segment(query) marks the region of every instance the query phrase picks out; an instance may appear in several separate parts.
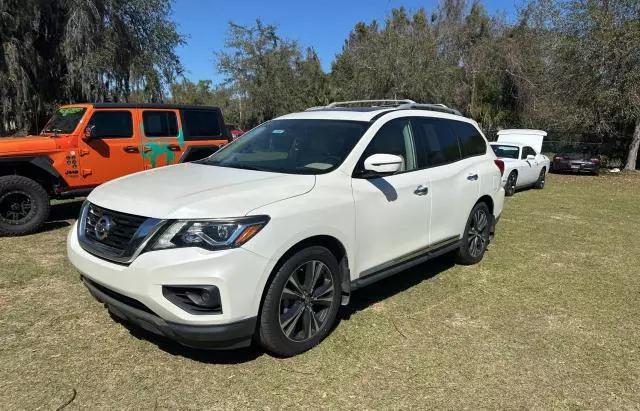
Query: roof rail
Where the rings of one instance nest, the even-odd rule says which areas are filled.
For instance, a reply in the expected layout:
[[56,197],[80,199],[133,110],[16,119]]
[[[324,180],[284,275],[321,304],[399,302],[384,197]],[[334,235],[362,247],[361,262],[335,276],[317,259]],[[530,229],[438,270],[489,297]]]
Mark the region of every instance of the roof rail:
[[405,104],[415,104],[414,100],[404,99],[399,100],[395,99],[377,99],[373,100],[359,100],[347,101],[333,102],[326,106],[328,108],[332,108],[337,107],[359,105],[374,106],[389,107],[393,107]]
[[450,108],[443,104],[428,104],[410,103],[406,103],[395,108],[401,110],[417,109],[418,110],[427,110],[440,112],[462,116],[462,114],[457,110]]

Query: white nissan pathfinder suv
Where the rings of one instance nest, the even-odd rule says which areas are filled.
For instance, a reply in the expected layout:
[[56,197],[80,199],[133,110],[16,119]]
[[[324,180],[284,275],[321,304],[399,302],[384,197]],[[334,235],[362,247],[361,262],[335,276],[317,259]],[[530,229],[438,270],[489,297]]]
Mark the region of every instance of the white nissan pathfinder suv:
[[345,102],[283,116],[259,126],[204,160],[151,170],[114,180],[94,189],[83,206],[79,219],[68,236],[68,255],[89,291],[118,318],[191,347],[230,348],[248,346],[253,339],[275,354],[291,357],[318,344],[330,331],[341,305],[348,304],[351,291],[447,252],[456,253],[459,264],[473,264],[481,261],[503,207],[504,195],[501,181],[504,164],[496,158],[475,122],[442,105],[417,104],[409,100]]

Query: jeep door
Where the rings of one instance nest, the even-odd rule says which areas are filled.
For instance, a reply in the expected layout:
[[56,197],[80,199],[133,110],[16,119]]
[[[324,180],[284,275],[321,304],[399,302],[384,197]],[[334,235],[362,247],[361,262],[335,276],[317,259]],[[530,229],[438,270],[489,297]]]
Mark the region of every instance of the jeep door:
[[79,138],[78,149],[78,157],[80,168],[79,173],[83,186],[90,187],[98,185],[115,178],[143,170],[143,164],[140,152],[140,137],[137,127],[134,126],[135,120],[134,110],[117,108],[119,109],[96,109],[91,113],[85,129],[84,138]]
[[[366,276],[382,270],[424,250],[429,241],[429,217],[430,211],[428,170],[421,169],[409,118],[397,118],[387,122],[379,129],[361,156],[353,174],[352,185],[356,214],[356,246],[357,272],[359,276]],[[404,164],[399,172],[392,175],[382,176],[368,175],[364,168],[364,160],[370,156],[377,153],[398,155],[404,159]]]
[[172,109],[143,109],[141,112],[141,125],[140,129],[142,142],[142,157],[145,169],[149,169],[177,163],[182,155],[184,147],[184,137],[181,126],[179,122],[178,110]]

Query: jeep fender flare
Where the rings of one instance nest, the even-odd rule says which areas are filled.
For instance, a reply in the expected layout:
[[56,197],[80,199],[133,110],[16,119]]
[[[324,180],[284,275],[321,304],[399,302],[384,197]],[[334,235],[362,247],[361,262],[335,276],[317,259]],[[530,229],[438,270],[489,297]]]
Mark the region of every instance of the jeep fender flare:
[[[17,156],[15,157],[0,157],[0,170],[5,169],[11,169],[13,165],[16,168],[25,166],[32,167],[49,176],[54,183],[57,182],[62,185],[66,185],[66,181],[64,179],[53,166],[48,157],[46,156]],[[1,170],[0,175],[4,174]],[[14,174],[15,170],[11,173]]]

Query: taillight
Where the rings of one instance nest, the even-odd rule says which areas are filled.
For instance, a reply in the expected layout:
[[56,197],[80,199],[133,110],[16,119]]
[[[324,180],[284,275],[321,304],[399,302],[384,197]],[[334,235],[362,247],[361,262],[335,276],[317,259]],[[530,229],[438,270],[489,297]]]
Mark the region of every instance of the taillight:
[[556,155],[555,157],[554,155],[554,160],[564,160],[564,157],[560,155]]
[[504,166],[504,161],[499,159],[494,160],[494,161],[500,172],[502,177],[504,175],[505,165]]
[[594,164],[600,164],[600,159],[598,158],[592,158],[590,161]]

